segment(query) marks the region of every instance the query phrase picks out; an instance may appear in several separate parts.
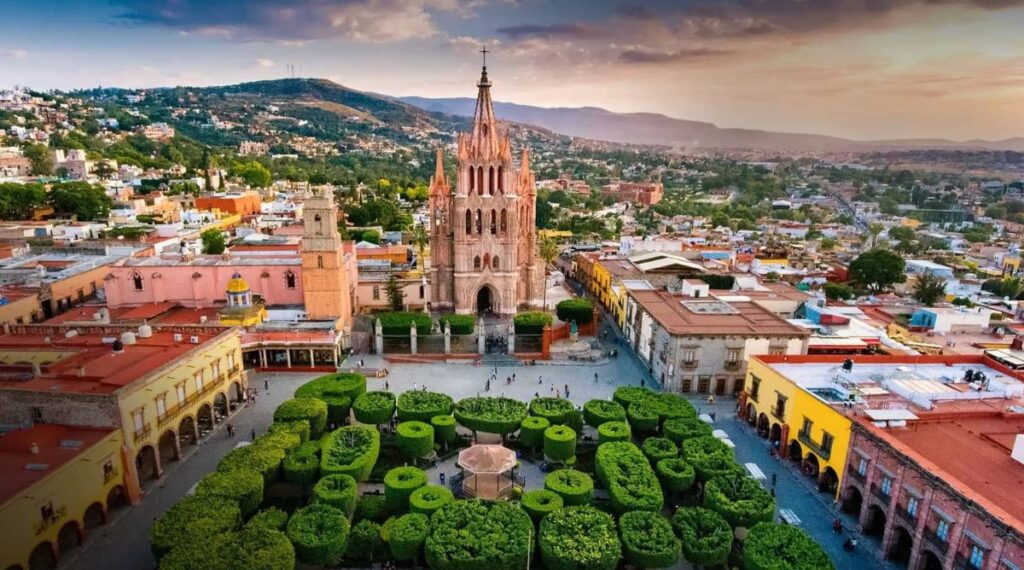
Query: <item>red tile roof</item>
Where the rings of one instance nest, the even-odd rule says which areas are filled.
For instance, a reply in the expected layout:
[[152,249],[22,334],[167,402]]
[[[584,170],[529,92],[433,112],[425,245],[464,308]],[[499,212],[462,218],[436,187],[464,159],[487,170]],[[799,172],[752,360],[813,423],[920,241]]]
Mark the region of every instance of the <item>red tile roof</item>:
[[[40,424],[28,429],[14,431],[0,437],[0,504],[3,504],[51,474],[112,433],[114,429],[83,428],[48,424]],[[26,469],[27,464],[46,465],[45,470]],[[61,446],[61,441],[82,443],[78,447]],[[31,451],[32,442],[37,445],[39,453],[34,455]]]

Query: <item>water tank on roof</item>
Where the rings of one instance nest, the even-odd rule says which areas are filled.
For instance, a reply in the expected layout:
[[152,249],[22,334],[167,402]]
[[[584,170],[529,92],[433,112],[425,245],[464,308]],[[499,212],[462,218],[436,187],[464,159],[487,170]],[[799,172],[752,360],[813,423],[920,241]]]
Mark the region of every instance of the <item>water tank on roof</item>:
[[148,338],[152,337],[153,333],[152,327],[146,324],[139,326],[137,336],[140,338]]
[[120,339],[122,345],[132,345],[136,344],[136,337],[134,333],[129,331],[126,331],[121,334]]

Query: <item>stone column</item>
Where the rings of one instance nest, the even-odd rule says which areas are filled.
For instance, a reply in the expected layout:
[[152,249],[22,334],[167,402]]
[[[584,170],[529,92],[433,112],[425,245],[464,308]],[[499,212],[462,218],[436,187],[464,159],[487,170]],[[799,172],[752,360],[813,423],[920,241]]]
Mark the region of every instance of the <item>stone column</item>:
[[266,349],[260,349],[260,361],[261,367],[266,368],[268,364]]
[[510,331],[507,337],[507,351],[509,355],[515,354],[515,335],[514,331],[510,326]]
[[285,348],[286,360],[286,366],[287,368],[291,368],[291,360],[290,349]]
[[444,354],[449,355],[451,352],[451,333],[449,321],[445,321],[444,331]]
[[383,355],[384,351],[383,334],[382,329],[382,325],[379,319],[376,319],[375,326],[375,352],[379,355]]
[[924,496],[919,500],[917,511],[915,529],[913,535],[913,546],[907,568],[918,568],[923,549],[924,532],[926,527],[928,516],[935,491],[935,488],[927,485],[924,489]]
[[478,324],[478,354],[483,355],[486,351],[485,340],[486,342],[486,334],[485,327],[482,317]]
[[309,349],[310,367],[310,368],[314,368],[315,366],[315,358],[314,349]]
[[413,356],[417,354],[417,329],[415,323],[412,323],[410,327],[410,352]]

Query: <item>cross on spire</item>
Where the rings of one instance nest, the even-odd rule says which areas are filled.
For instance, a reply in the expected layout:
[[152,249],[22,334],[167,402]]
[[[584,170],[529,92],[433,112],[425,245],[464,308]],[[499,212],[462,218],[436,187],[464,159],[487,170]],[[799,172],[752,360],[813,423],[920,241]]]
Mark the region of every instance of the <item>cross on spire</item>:
[[481,54],[482,52],[483,58],[483,67],[486,68],[486,54],[490,52],[489,51],[486,46],[485,44],[480,51]]

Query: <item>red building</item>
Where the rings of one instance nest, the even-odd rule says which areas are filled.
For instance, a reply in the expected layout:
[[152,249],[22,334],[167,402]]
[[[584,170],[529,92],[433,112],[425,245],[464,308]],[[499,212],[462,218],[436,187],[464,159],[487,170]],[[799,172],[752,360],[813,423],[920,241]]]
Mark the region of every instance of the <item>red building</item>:
[[663,186],[660,182],[618,182],[601,187],[605,194],[614,196],[617,201],[636,202],[645,205],[654,205],[661,201],[664,195]]

